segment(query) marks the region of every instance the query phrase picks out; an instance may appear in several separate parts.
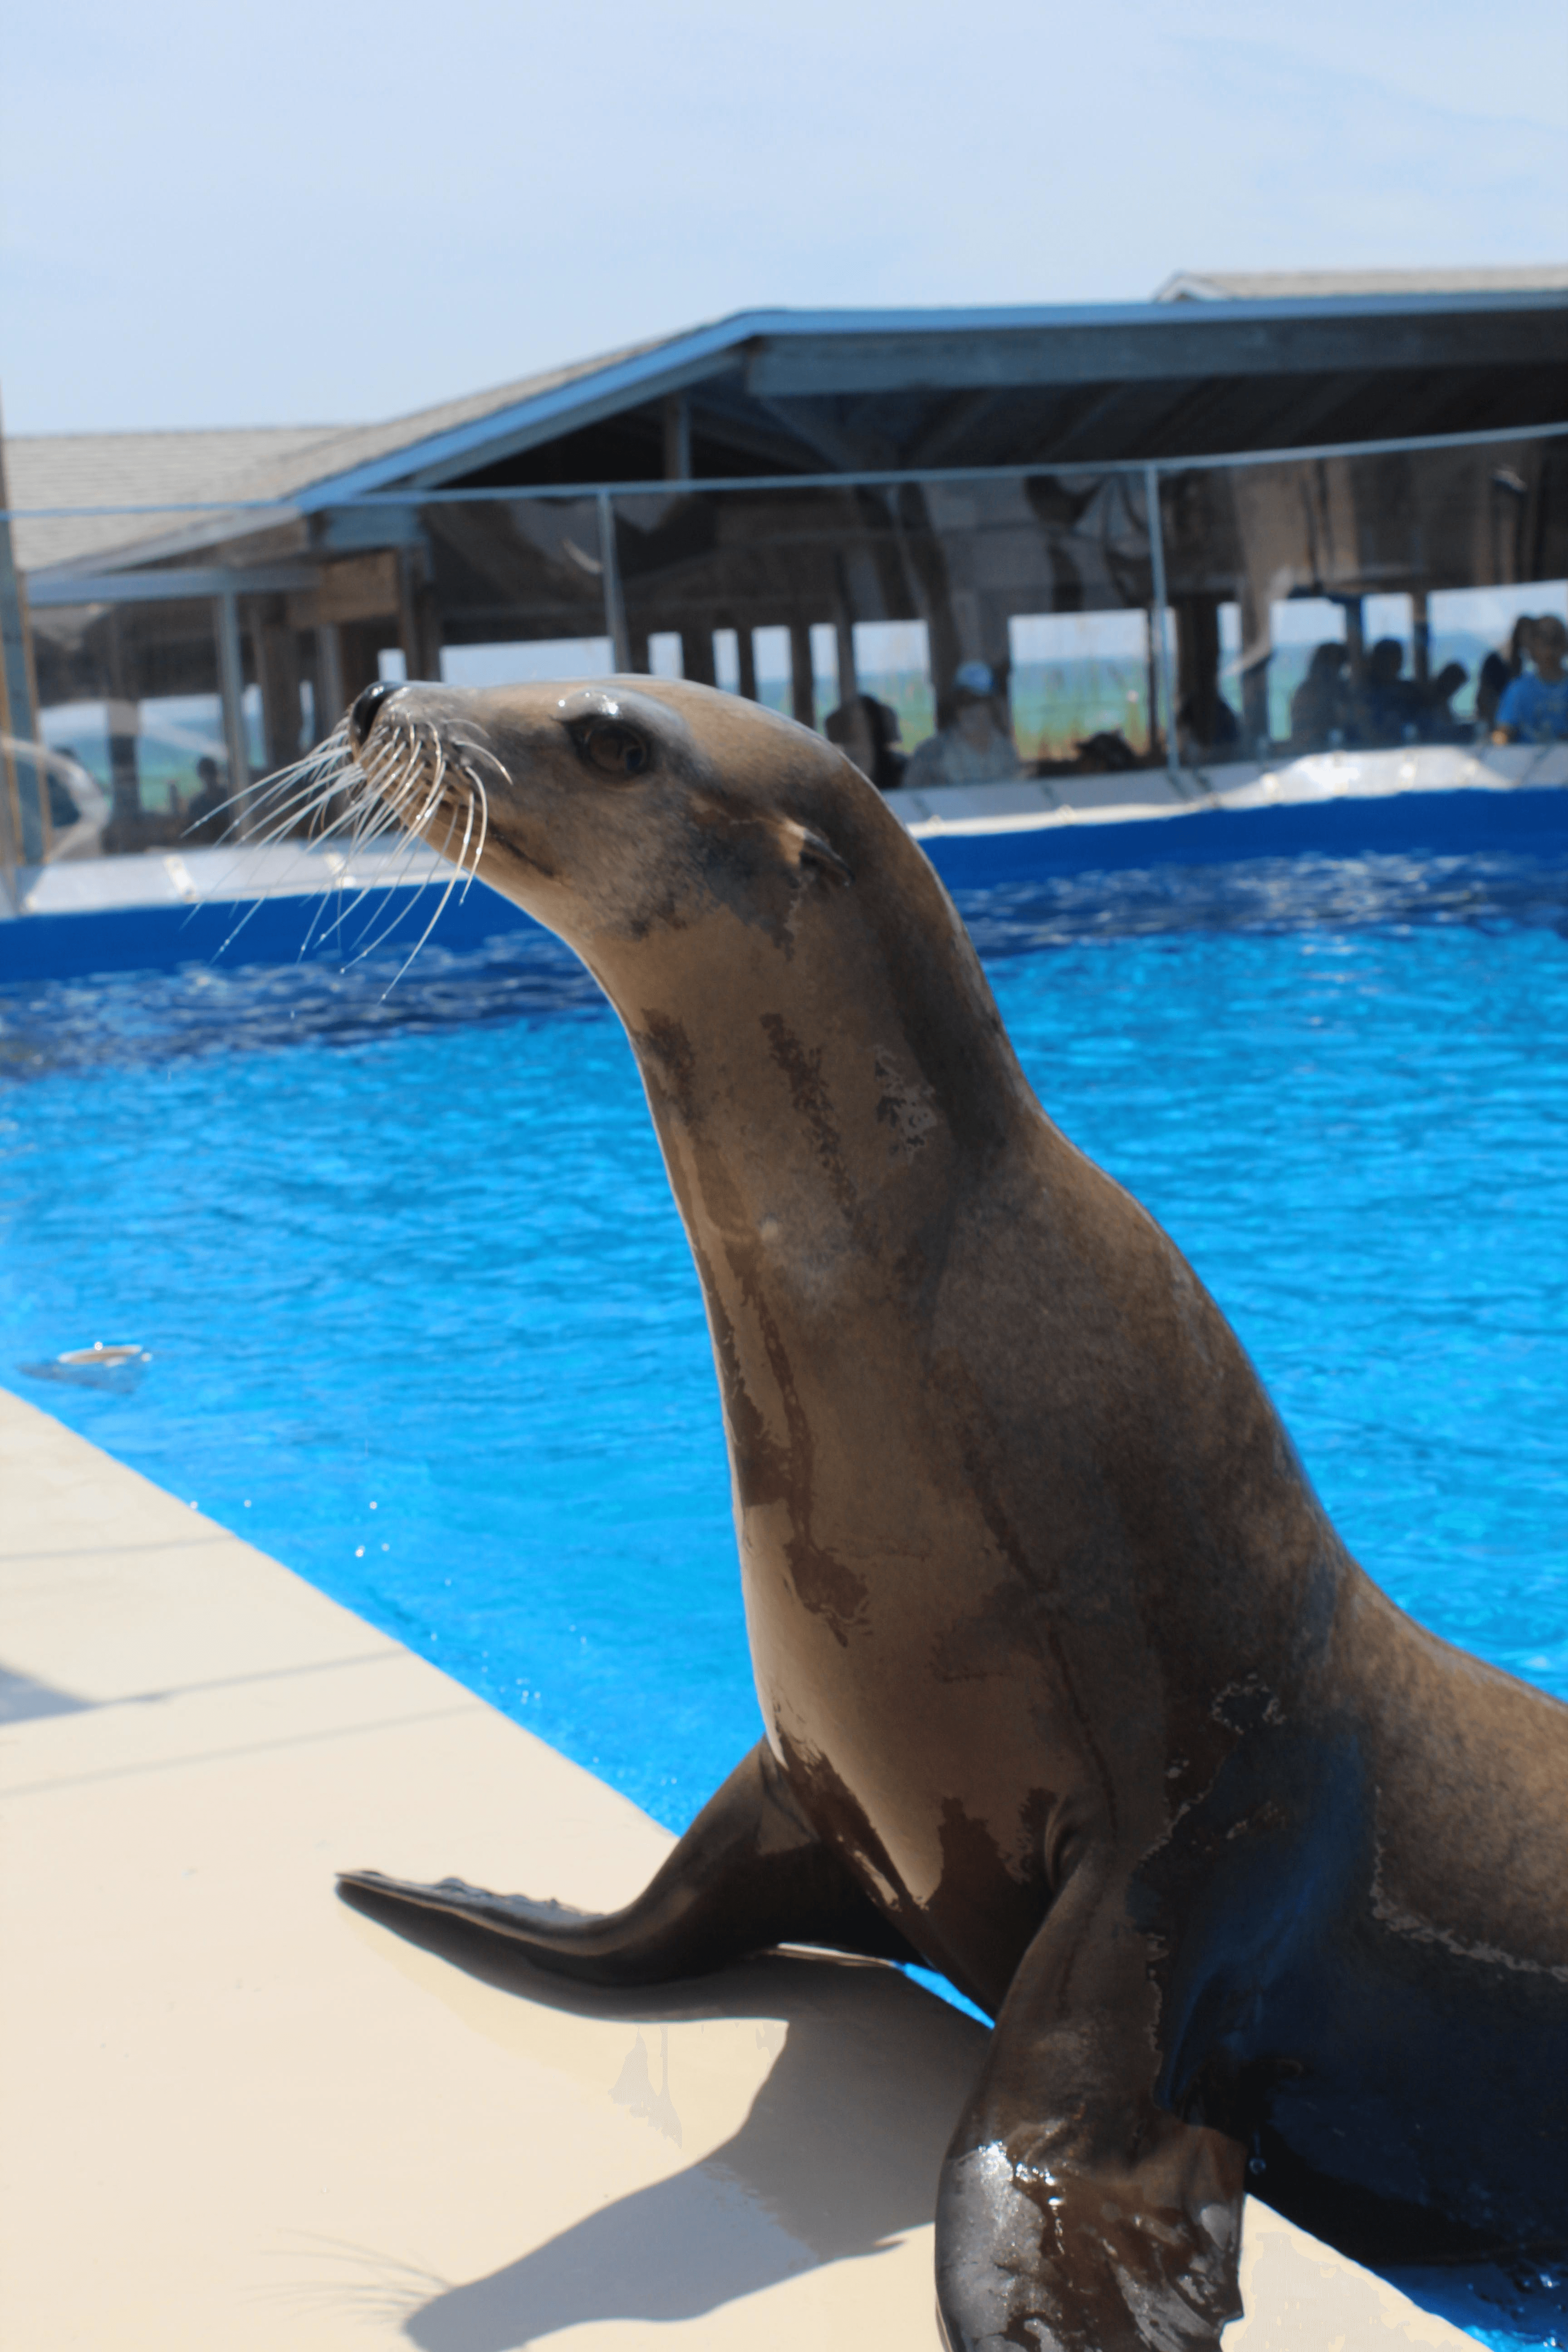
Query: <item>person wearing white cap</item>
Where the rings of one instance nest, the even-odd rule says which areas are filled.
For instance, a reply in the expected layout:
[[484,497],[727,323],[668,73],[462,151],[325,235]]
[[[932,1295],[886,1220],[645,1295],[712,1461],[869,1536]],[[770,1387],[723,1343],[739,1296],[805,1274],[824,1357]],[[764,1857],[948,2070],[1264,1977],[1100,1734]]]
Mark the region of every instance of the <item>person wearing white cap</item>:
[[1009,780],[1019,776],[1022,768],[1010,732],[997,721],[996,683],[990,667],[980,660],[968,660],[959,666],[952,677],[949,722],[911,754],[903,780],[906,788],[916,790]]

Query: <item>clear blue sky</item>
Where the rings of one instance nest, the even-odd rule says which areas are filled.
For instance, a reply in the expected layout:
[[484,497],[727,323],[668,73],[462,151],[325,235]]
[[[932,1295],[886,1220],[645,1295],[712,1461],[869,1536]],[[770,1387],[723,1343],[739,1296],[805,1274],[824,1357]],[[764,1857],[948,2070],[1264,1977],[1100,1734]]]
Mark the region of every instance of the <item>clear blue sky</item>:
[[11,431],[370,420],[741,308],[1141,299],[1173,269],[1494,263],[1568,257],[1568,13],[1558,0],[1321,0],[1310,9],[1272,1],[799,0],[756,9],[728,0],[423,0],[58,1],[11,19],[0,96],[5,291],[0,308],[0,395]]

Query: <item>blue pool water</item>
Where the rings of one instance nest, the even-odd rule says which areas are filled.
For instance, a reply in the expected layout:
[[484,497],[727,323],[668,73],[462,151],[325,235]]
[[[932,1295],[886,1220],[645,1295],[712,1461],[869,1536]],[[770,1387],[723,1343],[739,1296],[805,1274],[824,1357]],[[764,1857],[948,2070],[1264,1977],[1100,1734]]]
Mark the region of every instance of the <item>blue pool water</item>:
[[[426,959],[384,1002],[376,971],[194,972],[0,990],[0,1379],[297,1569],[679,1828],[758,1733],[735,1573],[718,1405],[696,1283],[621,1030],[564,950],[523,934],[472,959]],[[1568,877],[1495,861],[1483,875],[1381,861],[971,894],[966,905],[1023,1060],[1051,1114],[1163,1220],[1239,1328],[1351,1547],[1393,1595],[1426,1624],[1568,1698]],[[16,1368],[97,1340],[138,1340],[153,1360],[128,1394],[34,1382]]]

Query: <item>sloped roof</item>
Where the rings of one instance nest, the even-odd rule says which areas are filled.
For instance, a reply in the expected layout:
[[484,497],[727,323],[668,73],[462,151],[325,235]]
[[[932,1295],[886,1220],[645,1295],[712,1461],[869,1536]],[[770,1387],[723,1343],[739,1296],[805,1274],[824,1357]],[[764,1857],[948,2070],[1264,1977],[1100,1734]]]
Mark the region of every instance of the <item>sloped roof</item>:
[[1434,268],[1251,272],[1177,272],[1161,285],[1152,299],[1157,302],[1199,299],[1251,300],[1304,299],[1469,292],[1537,292],[1568,289],[1568,263]]
[[[30,573],[188,561],[200,549],[270,533],[275,555],[303,543],[303,518],[374,495],[446,485],[695,386],[721,426],[767,425],[805,471],[851,471],[954,460],[899,453],[931,446],[921,418],[945,402],[957,425],[935,420],[942,447],[976,446],[976,407],[989,405],[997,454],[980,461],[1015,463],[1024,445],[1089,461],[1270,446],[1305,414],[1299,396],[1267,387],[1314,375],[1325,385],[1403,385],[1372,404],[1316,393],[1309,404],[1318,438],[1489,427],[1496,399],[1471,418],[1464,400],[1412,420],[1410,383],[1458,383],[1479,354],[1489,382],[1513,382],[1529,412],[1494,421],[1537,425],[1560,404],[1548,378],[1568,320],[1568,266],[1535,269],[1184,275],[1142,304],[917,310],[745,312],[372,425],[164,433],[22,436],[7,444],[16,561]],[[28,509],[157,505],[207,507],[205,514],[35,517]],[[1229,378],[1266,387],[1239,400]],[[754,471],[788,473],[764,453]],[[854,456],[856,421],[863,447],[892,455]]]
[[[242,485],[254,474],[300,463],[305,454],[341,436],[342,427],[293,426],[7,436],[4,455],[10,506],[22,510],[124,506],[180,508],[244,498]],[[27,571],[98,555],[145,540],[157,522],[156,515],[84,515],[20,521],[13,526],[16,560]]]
[[[5,455],[9,505],[17,510],[123,506],[168,509],[208,505],[232,510],[253,503],[290,501],[319,483],[342,478],[496,415],[503,415],[664,346],[657,342],[589,359],[378,424],[6,436]],[[116,550],[142,546],[159,523],[156,513],[21,519],[13,527],[17,563],[26,571],[112,555]]]
[[585,379],[623,370],[626,364],[689,343],[693,336],[681,333],[574,362],[371,425],[345,428],[320,445],[310,457],[280,453],[275,465],[257,467],[246,495],[289,497],[330,479],[339,495],[352,495],[344,481],[386,460],[402,458],[463,429],[497,419],[584,383]]

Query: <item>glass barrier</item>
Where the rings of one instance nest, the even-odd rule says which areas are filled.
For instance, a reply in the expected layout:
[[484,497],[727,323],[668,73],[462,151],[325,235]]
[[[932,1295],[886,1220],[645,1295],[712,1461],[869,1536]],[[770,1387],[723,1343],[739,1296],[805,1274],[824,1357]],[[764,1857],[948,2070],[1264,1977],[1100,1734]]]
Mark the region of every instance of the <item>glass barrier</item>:
[[[467,682],[459,653],[510,644],[526,661],[528,647],[559,647],[569,675],[614,667],[613,654],[605,646],[607,582],[600,540],[601,505],[592,498],[430,504],[405,519],[416,527],[403,553],[403,571],[422,573],[418,593],[439,635],[416,674]],[[595,659],[580,667],[577,647],[595,647]],[[536,667],[514,676],[563,674]]]
[[1166,577],[1174,625],[1177,737],[1188,759],[1224,759],[1470,740],[1495,721],[1500,695],[1529,661],[1530,620],[1568,614],[1568,437],[1394,452],[1163,472],[1160,490]]
[[[1164,757],[1150,691],[1148,603],[1152,573],[1142,476],[1073,473],[995,479],[730,491],[709,488],[613,496],[616,559],[632,668],[660,670],[677,640],[679,674],[752,696],[822,729],[884,787],[994,782],[1047,769],[1131,767]],[[1057,615],[1069,622],[1068,636],[1051,636]]]
[[[1568,436],[1446,448],[1150,469],[1039,471],[994,478],[476,497],[362,506],[304,520],[128,518],[14,524],[18,560],[29,575],[37,710],[6,766],[10,839],[48,857],[169,849],[247,829],[250,785],[325,733],[357,691],[383,675],[474,684],[633,671],[690,677],[753,698],[824,731],[887,790],[1485,738],[1510,683],[1532,667],[1532,629],[1544,614],[1568,620]],[[44,788],[29,815],[17,782],[30,761]],[[1150,543],[1150,472],[1158,481],[1158,547]],[[1154,608],[1161,557],[1166,608]]]
[[[212,599],[44,606],[31,614],[40,738],[53,756],[47,770],[51,856],[111,855],[175,845],[229,796],[228,772]],[[258,690],[253,686],[246,697],[253,763],[264,760]]]

